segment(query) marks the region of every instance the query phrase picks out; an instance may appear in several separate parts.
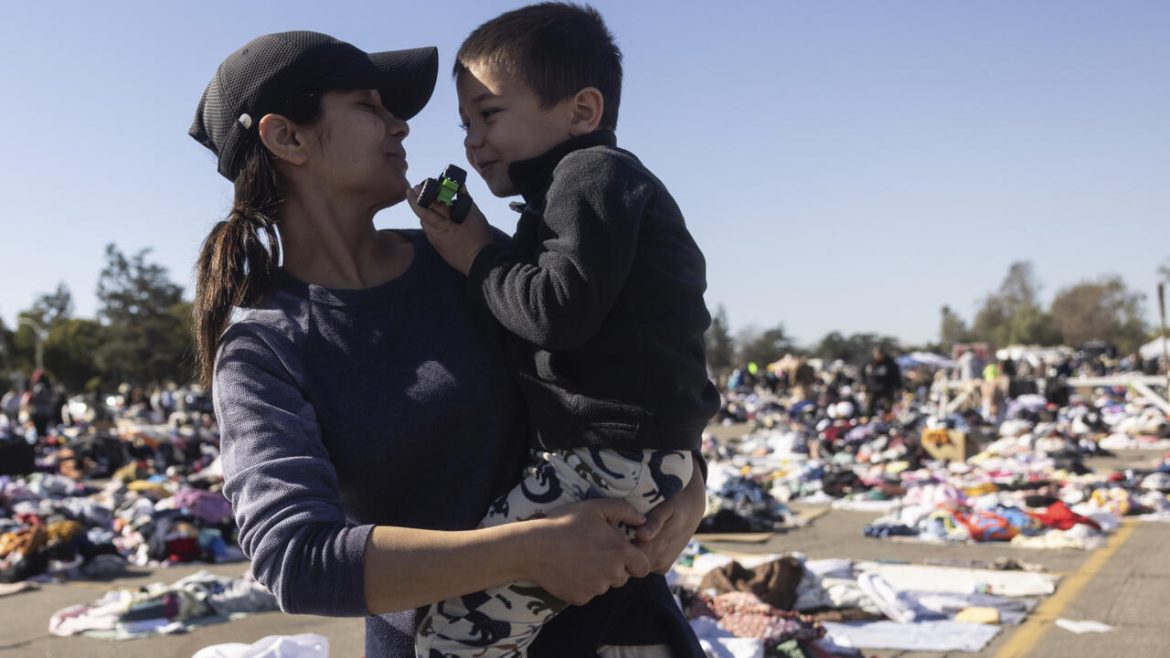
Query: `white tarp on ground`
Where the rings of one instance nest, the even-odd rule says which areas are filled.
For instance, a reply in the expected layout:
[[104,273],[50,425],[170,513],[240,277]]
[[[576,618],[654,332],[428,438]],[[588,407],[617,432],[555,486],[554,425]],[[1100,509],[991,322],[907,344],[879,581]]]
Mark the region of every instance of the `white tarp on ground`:
[[1046,574],[1020,571],[1004,571],[916,565],[863,562],[857,565],[859,570],[877,572],[898,591],[969,593],[985,593],[1001,596],[1013,597],[1046,596],[1055,592],[1058,577]]
[[945,652],[950,651],[979,652],[990,642],[1000,630],[998,626],[946,621],[921,622],[910,624],[901,624],[890,621],[851,623],[823,622],[824,626],[835,643],[847,647],[917,651]]

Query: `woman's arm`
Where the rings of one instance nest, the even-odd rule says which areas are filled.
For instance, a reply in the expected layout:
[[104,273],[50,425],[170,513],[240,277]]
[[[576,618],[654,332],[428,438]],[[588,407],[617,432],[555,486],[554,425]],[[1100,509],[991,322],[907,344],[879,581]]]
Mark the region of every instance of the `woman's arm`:
[[696,455],[692,477],[686,487],[677,495],[653,508],[646,516],[647,522],[637,529],[634,545],[644,551],[649,559],[651,572],[664,574],[669,571],[675,561],[690,541],[702,518],[706,508],[705,475],[701,456]]
[[645,520],[626,503],[618,500],[592,500],[569,506],[545,518],[470,531],[442,532],[393,527],[375,527],[365,553],[364,585],[367,608],[372,615],[408,609],[515,581],[532,581],[569,604],[580,605],[613,587],[624,585],[629,576],[642,577],[650,571],[647,556],[614,527],[618,523],[636,526]]
[[273,592],[283,610],[294,613],[345,616],[398,611],[518,580],[532,581],[569,603],[582,603],[633,576],[644,576],[650,568],[645,554],[631,545],[613,524],[640,525],[645,520],[625,501],[589,501],[570,506],[549,517],[490,529],[444,532],[385,526],[356,525],[346,520],[335,470],[323,442],[314,409],[299,389],[295,355],[280,352],[276,339],[237,328],[230,330],[217,363],[215,393],[226,479],[224,491],[232,503],[242,549],[251,559],[255,576]]

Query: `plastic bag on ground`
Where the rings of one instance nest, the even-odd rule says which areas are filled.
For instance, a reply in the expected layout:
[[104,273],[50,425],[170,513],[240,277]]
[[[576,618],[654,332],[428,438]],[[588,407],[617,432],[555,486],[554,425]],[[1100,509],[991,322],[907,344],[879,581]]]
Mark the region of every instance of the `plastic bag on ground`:
[[327,638],[319,634],[307,633],[289,636],[267,636],[250,645],[239,643],[225,643],[205,647],[194,654],[191,658],[329,658],[329,643]]

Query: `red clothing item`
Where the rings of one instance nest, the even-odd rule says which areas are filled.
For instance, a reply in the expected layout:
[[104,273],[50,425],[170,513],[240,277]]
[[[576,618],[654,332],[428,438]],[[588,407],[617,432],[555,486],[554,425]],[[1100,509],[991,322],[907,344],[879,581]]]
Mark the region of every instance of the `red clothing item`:
[[181,563],[195,561],[202,558],[202,551],[199,546],[197,540],[193,538],[176,538],[166,542],[167,560],[172,563]]
[[1030,513],[1030,515],[1048,527],[1063,530],[1067,530],[1080,522],[1100,531],[1100,526],[1093,520],[1073,512],[1061,500],[1049,506],[1044,512],[1036,513]]

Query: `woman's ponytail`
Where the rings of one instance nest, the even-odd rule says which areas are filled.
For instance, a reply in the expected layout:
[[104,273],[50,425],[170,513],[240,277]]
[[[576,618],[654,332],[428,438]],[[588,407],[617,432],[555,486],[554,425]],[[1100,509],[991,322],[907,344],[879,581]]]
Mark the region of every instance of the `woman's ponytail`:
[[[207,389],[211,387],[215,359],[221,337],[228,325],[234,308],[254,306],[268,290],[280,262],[280,246],[276,227],[282,202],[282,181],[271,154],[258,139],[253,139],[240,158],[243,164],[236,175],[233,206],[227,220],[218,222],[203,243],[196,266],[196,287],[193,308],[193,329],[198,377]],[[276,112],[301,125],[308,125],[319,120],[322,113],[322,90],[310,88],[284,100]]]
[[198,375],[204,386],[210,388],[215,358],[220,338],[228,325],[234,308],[253,306],[267,292],[280,261],[280,249],[274,218],[281,204],[277,176],[269,155],[261,146],[250,155],[246,164],[236,179],[234,205],[227,219],[216,224],[202,245],[196,266],[196,287],[193,308],[193,327]]

